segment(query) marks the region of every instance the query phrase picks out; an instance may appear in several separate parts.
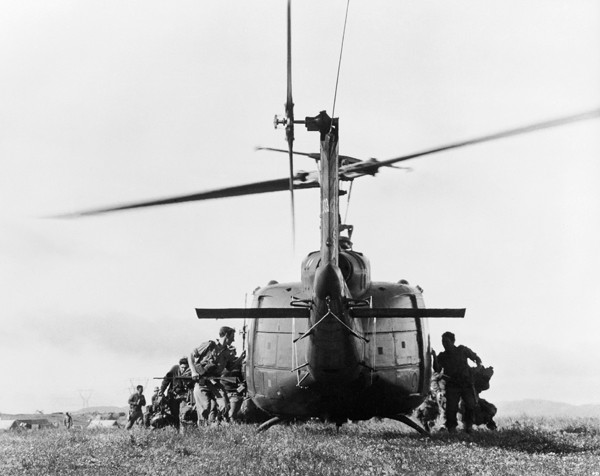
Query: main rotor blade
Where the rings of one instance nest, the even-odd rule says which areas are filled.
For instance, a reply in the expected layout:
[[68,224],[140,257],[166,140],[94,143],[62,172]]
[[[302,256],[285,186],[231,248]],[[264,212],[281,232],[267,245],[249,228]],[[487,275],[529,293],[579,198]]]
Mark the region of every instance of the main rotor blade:
[[372,169],[376,166],[378,167],[390,165],[395,163],[412,159],[448,150],[491,141],[532,132],[539,130],[565,125],[570,123],[582,121],[600,117],[600,108],[595,110],[542,122],[536,123],[487,135],[472,139],[453,143],[419,152],[373,163],[365,163],[365,167]]
[[[166,205],[188,202],[247,195],[258,194],[287,190],[289,186],[289,180],[286,178],[278,179],[218,189],[187,195],[166,198],[113,206],[111,207],[94,209],[56,216],[53,218],[70,218],[94,215],[118,211]],[[294,179],[292,184],[294,189],[318,188],[319,184],[316,180],[306,180],[307,174],[298,174]]]
[[[443,151],[476,144],[567,124],[600,117],[600,108],[591,111],[548,121],[533,124],[447,145],[383,161],[371,160],[353,163],[340,168],[340,174],[352,174],[356,177],[362,175],[371,175],[377,172],[380,167],[389,166],[395,163],[432,154]],[[282,191],[290,189],[290,179],[284,178],[229,187],[201,192],[193,194],[139,202],[54,216],[54,218],[64,218],[94,215],[124,210],[157,206],[188,202]],[[317,176],[306,172],[297,174],[291,177],[291,189],[319,188]],[[299,153],[303,155],[311,155]]]

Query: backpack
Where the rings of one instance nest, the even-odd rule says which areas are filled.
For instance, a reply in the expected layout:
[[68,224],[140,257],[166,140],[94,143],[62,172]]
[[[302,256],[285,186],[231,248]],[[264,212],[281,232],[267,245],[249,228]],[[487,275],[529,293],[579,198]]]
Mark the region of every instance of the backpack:
[[480,366],[471,369],[473,379],[473,383],[475,390],[479,393],[490,388],[489,381],[493,375],[494,371],[493,367],[485,367],[480,365]]
[[212,363],[216,363],[216,357],[213,351],[217,348],[217,344],[211,340],[201,344],[196,350],[195,348],[194,355],[196,355],[194,364],[197,371],[199,366],[204,367],[208,364]]

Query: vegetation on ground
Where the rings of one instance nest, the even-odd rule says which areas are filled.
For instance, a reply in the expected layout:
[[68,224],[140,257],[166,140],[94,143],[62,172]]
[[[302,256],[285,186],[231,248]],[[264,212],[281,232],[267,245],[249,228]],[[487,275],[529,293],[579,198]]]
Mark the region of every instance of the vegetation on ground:
[[256,433],[256,426],[236,424],[187,429],[182,435],[171,428],[152,431],[138,427],[131,430],[58,430],[7,432],[0,434],[0,475],[203,475],[440,475],[600,475],[600,419],[521,418],[517,419],[499,419],[499,431],[480,429],[469,435],[460,432],[454,435],[440,432],[424,437],[396,422],[384,420],[346,424],[338,431],[335,426],[314,422],[273,427],[263,433]]

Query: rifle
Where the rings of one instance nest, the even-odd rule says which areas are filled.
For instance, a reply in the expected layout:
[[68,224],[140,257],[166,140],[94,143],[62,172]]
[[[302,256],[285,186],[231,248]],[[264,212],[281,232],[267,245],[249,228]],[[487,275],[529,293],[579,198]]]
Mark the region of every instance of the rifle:
[[246,348],[246,342],[247,326],[244,317],[244,323],[242,329],[242,352],[245,352]]
[[[235,384],[239,383],[238,377],[209,377],[201,376],[198,378],[204,378],[207,380],[216,380],[220,381]],[[167,376],[163,377],[153,377],[153,379],[168,379],[187,380],[192,381],[194,377],[188,376],[174,376],[170,377]]]

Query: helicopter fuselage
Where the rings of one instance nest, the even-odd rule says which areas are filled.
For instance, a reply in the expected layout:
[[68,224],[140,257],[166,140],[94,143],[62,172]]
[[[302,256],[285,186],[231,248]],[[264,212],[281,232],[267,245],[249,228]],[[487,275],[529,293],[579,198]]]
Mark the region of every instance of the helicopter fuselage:
[[427,320],[416,318],[353,318],[350,309],[356,305],[384,308],[424,308],[420,288],[400,283],[370,282],[369,261],[360,252],[340,251],[339,256],[340,267],[321,267],[320,252],[310,253],[302,263],[302,282],[272,284],[254,291],[253,307],[261,309],[290,307],[290,303],[312,302],[310,318],[259,318],[251,321],[249,340],[254,343],[248,356],[246,376],[250,395],[258,406],[269,413],[286,418],[304,418],[317,417],[338,422],[392,416],[409,412],[420,404],[428,392],[431,369]]

